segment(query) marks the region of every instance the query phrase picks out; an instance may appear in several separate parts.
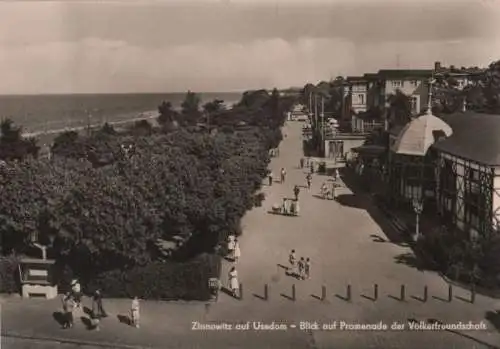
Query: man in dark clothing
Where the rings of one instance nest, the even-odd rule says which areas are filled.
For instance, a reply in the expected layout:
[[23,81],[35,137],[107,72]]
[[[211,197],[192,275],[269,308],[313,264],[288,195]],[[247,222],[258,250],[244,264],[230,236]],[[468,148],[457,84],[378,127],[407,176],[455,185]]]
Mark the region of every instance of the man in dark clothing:
[[107,317],[107,315],[103,307],[102,298],[102,296],[99,290],[96,290],[93,296],[92,311],[92,313],[94,318],[102,318]]
[[296,202],[298,200],[299,192],[300,194],[300,189],[297,184],[296,186],[295,184],[294,190],[294,194]]
[[302,169],[304,166],[304,158],[301,158],[300,161],[300,168]]
[[306,178],[308,189],[311,189],[312,175],[310,174],[309,173],[306,177]]

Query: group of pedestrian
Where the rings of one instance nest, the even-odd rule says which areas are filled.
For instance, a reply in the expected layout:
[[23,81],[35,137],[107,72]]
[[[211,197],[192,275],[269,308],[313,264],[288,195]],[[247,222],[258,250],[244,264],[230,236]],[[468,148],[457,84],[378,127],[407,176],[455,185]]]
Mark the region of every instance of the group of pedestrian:
[[[77,279],[71,282],[71,291],[66,293],[62,298],[62,305],[64,313],[64,317],[62,326],[64,330],[74,327],[74,312],[78,309],[82,310],[82,301],[83,295],[80,284]],[[109,317],[103,306],[103,297],[100,290],[96,290],[92,295],[92,303],[90,317],[90,327],[98,331],[100,330],[100,322],[102,318]],[[130,313],[130,324],[136,328],[139,328],[140,312],[139,297],[134,297],[132,301]]]
[[310,264],[311,266],[310,258],[301,257],[297,260],[296,254],[295,250],[292,250],[289,256],[290,267],[287,272],[289,275],[297,277],[302,280],[309,279],[310,275]]
[[271,157],[275,157],[279,156],[279,146],[278,148],[274,148],[269,150],[269,156]]
[[323,198],[324,199],[330,199],[335,200],[336,198],[336,185],[335,183],[331,183],[330,188],[325,181],[322,185],[321,188],[321,195]]
[[310,168],[310,167],[313,162],[313,160],[308,157],[304,158],[302,158],[299,160],[300,168]]
[[[66,329],[72,328],[74,324],[74,312],[79,309],[82,310],[82,296],[81,287],[79,281],[75,279],[71,283],[71,291],[66,293],[62,298],[62,303],[64,314],[63,328]],[[99,330],[100,319],[108,316],[103,308],[102,297],[100,290],[96,290],[92,296],[91,325],[97,330]]]
[[241,251],[238,239],[233,235],[229,235],[227,245],[227,249],[228,255],[231,260],[236,263],[240,257],[241,255]]
[[291,215],[298,216],[300,211],[300,208],[298,200],[291,200],[288,198],[283,198],[282,206],[281,209],[281,213],[284,215]]
[[[241,255],[241,251],[240,246],[238,240],[233,234],[228,237],[227,247],[230,258],[234,263],[237,263]],[[228,274],[229,288],[233,296],[233,297],[237,297],[239,293],[239,288],[238,273],[235,266],[233,265],[230,270]]]

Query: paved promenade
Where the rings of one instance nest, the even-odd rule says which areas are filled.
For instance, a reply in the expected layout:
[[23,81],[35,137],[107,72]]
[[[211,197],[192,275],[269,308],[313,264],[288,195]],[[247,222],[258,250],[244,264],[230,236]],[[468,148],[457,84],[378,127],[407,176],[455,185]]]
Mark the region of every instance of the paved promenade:
[[[420,271],[404,262],[412,259],[411,249],[383,241],[386,233],[376,222],[384,221],[367,197],[353,194],[346,187],[339,190],[340,202],[322,200],[316,197],[325,178],[314,174],[312,189],[301,188],[300,197],[300,217],[286,217],[267,213],[274,203],[280,203],[283,197],[291,197],[294,184],[305,185],[306,173],[297,167],[302,153],[301,124],[290,122],[283,128],[287,136],[280,146],[280,156],[272,160],[271,169],[277,178],[282,167],[287,169],[286,182],[263,187],[266,199],[262,207],[251,210],[243,220],[244,235],[240,239],[242,257],[236,266],[243,286],[243,300],[238,300],[222,293],[217,304],[145,302],[141,305],[141,329],[133,329],[118,322],[115,316],[126,313],[131,302],[123,300],[105,300],[111,316],[104,320],[100,332],[88,331],[81,322],[72,330],[61,330],[51,315],[60,308],[60,301],[4,299],[2,306],[2,333],[21,336],[30,336],[70,341],[83,341],[121,344],[123,348],[312,348],[458,348],[500,348],[500,301],[477,295],[474,305],[455,297],[469,298],[468,290],[455,288],[452,302],[447,302],[448,284],[434,272]],[[395,322],[405,325],[408,319],[422,320],[435,319],[446,324],[459,322],[480,324],[485,329],[476,331],[414,331],[392,330],[380,331],[300,330],[300,321],[324,323],[383,323],[390,327]],[[234,324],[250,321],[272,322],[298,325],[285,331],[241,330],[210,331],[192,330],[192,321]],[[288,255],[291,249],[296,249],[297,257],[309,257],[312,261],[310,280],[297,280],[287,276],[278,264],[287,265]],[[350,302],[339,298],[346,295],[346,284],[352,286],[352,298]],[[1,348],[23,348],[11,338]],[[426,284],[430,295],[426,303],[412,297],[422,297]],[[222,280],[227,285],[227,272],[232,263],[225,262]],[[380,286],[377,301],[371,299],[375,282]],[[326,286],[327,298],[323,303],[316,298],[321,295],[322,286]],[[406,300],[398,300],[402,283],[406,288]],[[268,284],[269,300],[262,300],[264,284]],[[290,300],[294,283],[296,291],[296,300]]]

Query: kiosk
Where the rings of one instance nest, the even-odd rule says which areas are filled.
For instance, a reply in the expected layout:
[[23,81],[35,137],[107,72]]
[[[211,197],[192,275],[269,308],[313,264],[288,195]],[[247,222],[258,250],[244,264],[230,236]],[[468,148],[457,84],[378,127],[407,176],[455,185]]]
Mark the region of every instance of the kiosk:
[[31,259],[27,258],[21,260],[19,266],[19,274],[22,287],[22,298],[43,297],[47,299],[52,299],[57,297],[58,291],[57,285],[54,281],[54,266],[55,260],[43,259]]

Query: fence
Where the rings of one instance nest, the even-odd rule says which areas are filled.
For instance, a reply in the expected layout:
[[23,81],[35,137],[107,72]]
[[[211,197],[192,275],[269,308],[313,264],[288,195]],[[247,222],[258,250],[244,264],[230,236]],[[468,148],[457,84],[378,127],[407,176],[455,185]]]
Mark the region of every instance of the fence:
[[385,123],[372,120],[373,121],[368,121],[358,118],[355,116],[353,116],[351,122],[351,127],[353,132],[365,133],[369,133],[376,129],[383,128]]

